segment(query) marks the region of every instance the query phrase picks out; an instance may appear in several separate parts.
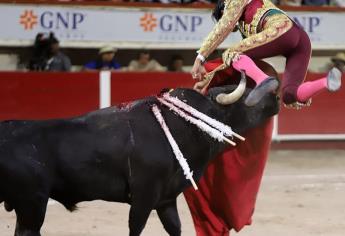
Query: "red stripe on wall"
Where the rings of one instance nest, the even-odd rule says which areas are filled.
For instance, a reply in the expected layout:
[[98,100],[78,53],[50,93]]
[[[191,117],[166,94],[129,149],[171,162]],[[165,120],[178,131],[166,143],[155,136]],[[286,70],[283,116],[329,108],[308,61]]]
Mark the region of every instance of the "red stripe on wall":
[[195,81],[193,81],[190,74],[186,73],[164,73],[166,72],[159,73],[155,73],[112,73],[111,89],[112,93],[112,105],[118,104],[118,103],[130,101],[148,96],[157,94],[164,88],[170,88],[187,87],[192,88]]
[[69,117],[79,115],[98,108],[99,86],[99,73],[14,73],[10,72],[8,73],[0,72],[0,120],[13,119],[43,119]]
[[[0,119],[41,119],[70,117],[80,115],[99,108],[99,73],[32,73],[0,72]],[[344,107],[345,101],[345,87],[333,95],[326,92],[314,98],[312,106],[299,111],[291,110],[282,107],[279,117],[278,130],[279,134],[345,134],[345,111]],[[112,105],[130,101],[152,95],[158,94],[163,88],[192,87],[194,82],[189,73],[134,73],[114,72],[112,74],[111,89]],[[317,74],[309,74],[307,80],[320,78],[323,75]]]

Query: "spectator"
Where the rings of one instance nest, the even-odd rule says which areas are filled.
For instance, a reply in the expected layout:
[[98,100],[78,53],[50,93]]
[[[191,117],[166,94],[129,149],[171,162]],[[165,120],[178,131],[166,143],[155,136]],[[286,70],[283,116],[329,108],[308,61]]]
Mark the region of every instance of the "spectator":
[[50,45],[48,54],[46,62],[45,69],[47,71],[70,71],[71,69],[71,62],[69,58],[64,54],[60,51],[59,41],[54,37],[52,37],[50,41]]
[[175,56],[172,56],[170,63],[168,66],[168,71],[175,72],[184,72],[183,69],[184,60],[183,60],[182,56],[178,55],[173,55]]
[[120,64],[114,59],[115,55],[115,54],[117,50],[111,46],[105,46],[100,49],[98,55],[99,53],[99,56],[97,60],[91,61],[84,65],[84,70],[117,70],[121,68]]
[[44,70],[46,66],[46,62],[49,52],[50,44],[50,40],[54,37],[53,33],[47,34],[42,33],[38,33],[36,36],[33,48],[33,53],[28,65],[28,69],[34,71],[42,71]]
[[325,6],[329,5],[329,0],[303,0],[303,5],[312,6]]
[[344,71],[345,63],[345,53],[337,53],[336,56],[332,57],[331,59],[332,63],[332,67],[336,67],[337,68],[341,71]]
[[40,33],[36,35],[33,51],[33,55],[29,62],[29,70],[40,71],[70,71],[71,65],[70,59],[61,52],[60,53],[59,42],[55,37],[53,33],[45,34],[47,33]]
[[330,5],[340,7],[345,7],[345,0],[331,0]]
[[129,71],[138,71],[142,72],[153,71],[164,71],[164,67],[163,67],[155,60],[150,58],[150,56],[149,52],[145,51],[144,51],[140,53],[139,52],[138,58],[137,60],[133,60],[129,63],[128,70]]

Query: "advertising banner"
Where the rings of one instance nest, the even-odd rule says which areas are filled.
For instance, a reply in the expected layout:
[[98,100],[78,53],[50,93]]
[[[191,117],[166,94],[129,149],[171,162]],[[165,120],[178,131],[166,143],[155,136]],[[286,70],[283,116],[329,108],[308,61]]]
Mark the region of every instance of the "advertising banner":
[[[37,33],[42,32],[54,32],[64,46],[83,47],[92,47],[107,43],[116,43],[117,47],[121,47],[176,48],[198,48],[202,40],[210,31],[215,23],[212,19],[209,10],[195,9],[181,9],[175,8],[169,9],[135,8],[93,7],[93,8],[69,6],[64,7],[40,5],[10,5],[2,4],[0,8],[0,39],[1,45],[8,45],[25,46],[31,44]],[[289,12],[290,16],[306,30],[312,40],[314,48],[340,48],[345,47],[345,34],[335,26],[341,22],[345,22],[345,13],[315,12]],[[232,33],[222,46],[227,47],[241,39],[240,33]]]

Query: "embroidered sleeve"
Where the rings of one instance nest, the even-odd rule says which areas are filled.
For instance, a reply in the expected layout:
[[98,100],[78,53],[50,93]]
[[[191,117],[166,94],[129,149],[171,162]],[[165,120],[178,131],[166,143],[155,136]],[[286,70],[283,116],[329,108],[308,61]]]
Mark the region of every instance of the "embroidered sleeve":
[[222,43],[229,34],[234,29],[236,24],[241,16],[245,6],[246,6],[248,0],[225,0],[225,4],[224,11],[223,15],[216,25],[214,27],[202,44],[202,45],[198,52],[206,58]]

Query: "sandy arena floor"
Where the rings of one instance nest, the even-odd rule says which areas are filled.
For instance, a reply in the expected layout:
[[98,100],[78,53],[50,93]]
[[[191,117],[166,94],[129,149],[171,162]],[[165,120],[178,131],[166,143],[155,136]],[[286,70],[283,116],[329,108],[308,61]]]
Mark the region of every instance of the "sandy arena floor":
[[[237,234],[231,234],[237,236],[345,236],[345,151],[272,151],[259,196],[253,224]],[[127,221],[129,206],[121,204],[96,201],[96,202],[79,204],[80,210],[75,213],[69,213],[59,204],[54,202],[49,205],[46,220],[42,232],[42,236],[124,236],[128,235]],[[0,205],[0,236],[9,236],[13,235],[15,219],[14,213],[7,213]],[[183,227],[183,236],[189,236],[195,235],[190,215],[184,199],[179,197],[179,210]],[[147,236],[156,236],[167,235],[163,229],[155,212],[153,212],[142,235]]]

